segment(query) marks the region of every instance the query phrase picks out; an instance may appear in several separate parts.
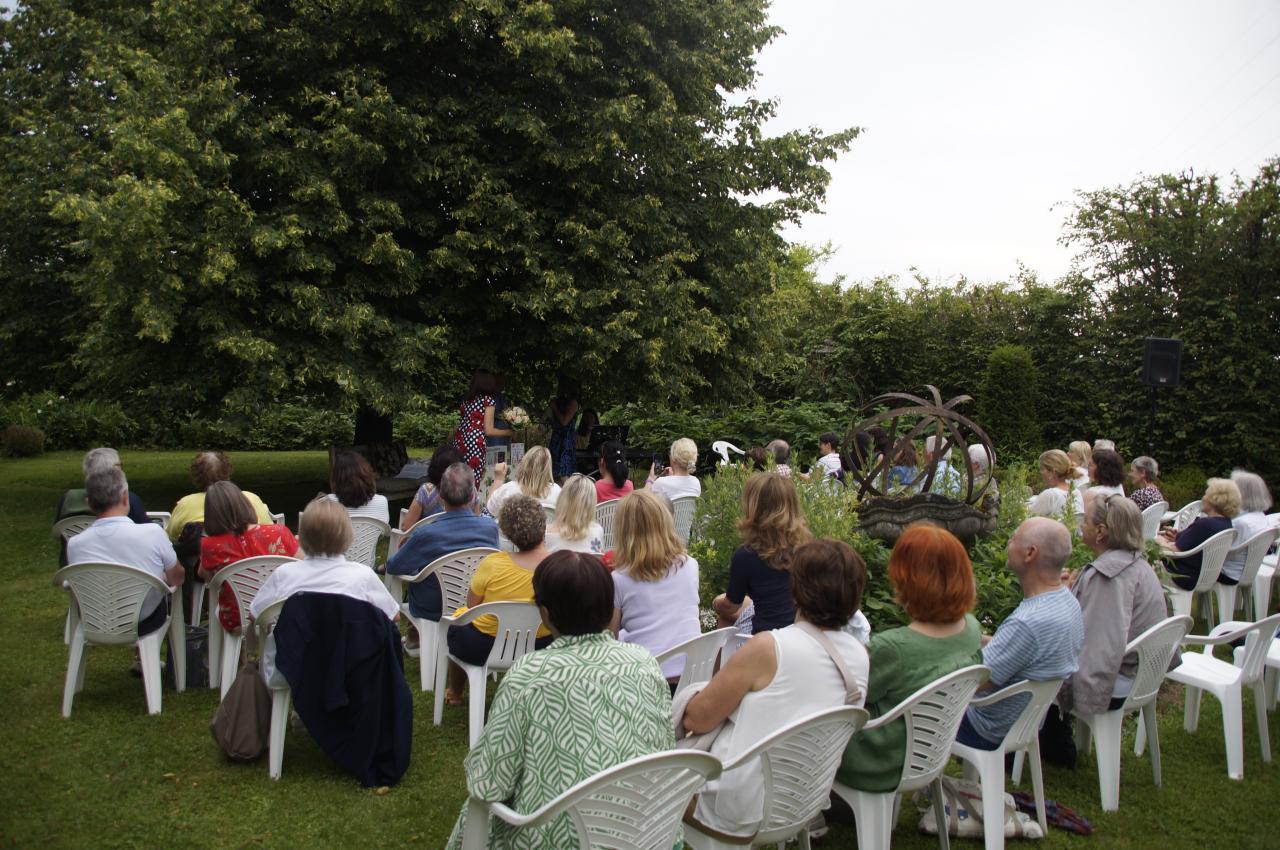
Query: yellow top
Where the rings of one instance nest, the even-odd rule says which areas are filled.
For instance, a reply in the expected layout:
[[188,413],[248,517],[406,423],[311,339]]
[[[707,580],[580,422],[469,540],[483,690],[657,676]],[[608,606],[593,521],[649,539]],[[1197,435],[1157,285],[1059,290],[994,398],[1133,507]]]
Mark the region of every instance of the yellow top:
[[[506,552],[496,552],[481,560],[471,580],[470,589],[473,594],[481,597],[485,603],[505,601],[526,602],[532,603],[534,599],[532,585],[533,571],[518,566]],[[498,621],[494,615],[484,615],[472,622],[475,628],[485,634],[496,637]],[[539,627],[537,637],[542,638],[551,635],[544,625]],[[455,612],[455,616],[469,610],[464,606]]]
[[[171,540],[177,541],[185,524],[204,521],[205,492],[196,492],[188,495],[179,500],[173,509],[166,530]],[[254,509],[259,524],[267,525],[273,522],[272,516],[266,505],[252,492],[242,491]]]

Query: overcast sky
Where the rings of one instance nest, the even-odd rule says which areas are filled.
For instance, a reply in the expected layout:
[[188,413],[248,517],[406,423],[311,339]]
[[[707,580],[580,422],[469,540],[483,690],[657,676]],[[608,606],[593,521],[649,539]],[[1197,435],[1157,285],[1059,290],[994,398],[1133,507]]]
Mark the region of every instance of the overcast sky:
[[1073,0],[1069,2],[855,2],[851,0],[774,0],[771,21],[787,31],[762,51],[756,94],[781,101],[770,133],[811,126],[830,130],[859,125],[865,132],[833,166],[824,215],[810,216],[788,238],[814,244],[832,242],[838,252],[822,271],[824,280],[843,273],[851,282],[895,273],[909,283],[912,265],[931,279],[1007,280],[1022,262],[1048,283],[1068,271],[1072,251],[1057,244],[1074,190],[1128,184],[1139,175],[1184,171],[1251,176],[1266,158],[1280,154],[1280,0]]

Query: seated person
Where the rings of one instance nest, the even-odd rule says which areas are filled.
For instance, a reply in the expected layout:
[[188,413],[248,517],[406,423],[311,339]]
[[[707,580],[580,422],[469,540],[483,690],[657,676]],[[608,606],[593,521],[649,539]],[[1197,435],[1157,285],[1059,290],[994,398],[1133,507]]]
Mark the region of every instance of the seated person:
[[[70,563],[118,563],[141,568],[173,587],[181,586],[185,574],[172,545],[161,527],[151,522],[135,523],[129,518],[130,504],[128,485],[122,469],[117,464],[98,466],[86,479],[86,500],[97,518],[90,527],[67,540],[67,556]],[[149,591],[140,609],[139,634],[146,635],[163,627],[168,615],[167,598],[158,591]],[[135,662],[135,673],[141,676],[141,666]]]
[[[218,481],[230,480],[233,467],[227,455],[220,451],[205,451],[195,455],[190,468],[191,479],[197,491],[181,498],[173,509],[166,529],[171,540],[177,541],[188,523],[204,523],[205,494],[209,486]],[[252,505],[259,523],[265,525],[274,522],[270,511],[257,495],[243,490],[243,495]]]
[[[1235,483],[1241,495],[1241,507],[1239,513],[1231,520],[1236,532],[1233,547],[1241,547],[1256,535],[1272,527],[1266,512],[1272,507],[1272,498],[1266,483],[1260,475],[1237,468],[1230,474],[1231,481]],[[1238,551],[1229,553],[1221,571],[1219,582],[1226,584],[1238,583],[1243,574],[1247,552],[1243,547]]]
[[[83,488],[67,490],[60,499],[55,511],[54,524],[69,516],[95,515],[87,500],[87,490]],[[86,453],[82,461],[83,475],[86,481],[92,473],[108,467],[121,465],[118,453],[114,448],[102,447],[93,449]],[[129,519],[138,525],[150,522],[142,499],[130,490]],[[60,555],[59,566],[66,566],[66,539],[61,539],[60,544]]]
[[1087,441],[1079,440],[1070,442],[1066,453],[1071,462],[1080,474],[1077,479],[1080,486],[1087,487],[1091,483],[1088,472],[1091,465],[1092,447]]
[[[866,579],[865,564],[846,542],[818,539],[797,548],[792,558],[788,575],[795,599],[796,619],[792,625],[755,635],[689,700],[683,714],[683,728],[692,733],[706,733],[724,724],[711,746],[711,753],[728,762],[785,726],[808,715],[847,704],[861,706],[867,689],[868,657],[863,645],[843,629],[859,606]],[[700,792],[691,821],[731,835],[752,836],[763,817],[764,779],[757,759],[726,772]],[[831,652],[815,635],[823,635],[842,661],[852,680],[848,685]]]
[[595,484],[597,503],[622,498],[633,490],[633,484],[629,479],[629,467],[627,462],[625,446],[615,441],[607,441],[600,446],[599,477]]
[[985,484],[986,489],[983,495],[984,499],[988,496],[999,498],[998,484],[993,474],[992,466],[994,458],[992,454],[985,446],[978,444],[968,445],[967,451],[972,477],[975,495]]
[[891,487],[900,489],[909,493],[919,475],[918,464],[918,457],[914,443],[909,441],[904,444],[895,457],[889,475],[889,483]]
[[421,484],[400,525],[401,531],[407,531],[423,518],[446,510],[440,499],[440,480],[444,473],[452,464],[464,462],[462,455],[453,444],[437,447],[428,464],[427,483]]
[[[468,794],[480,800],[505,803],[521,814],[532,812],[580,781],[630,759],[670,749],[673,744],[670,692],[652,655],[643,648],[617,642],[606,631],[613,610],[614,590],[611,576],[595,556],[563,550],[548,556],[533,574],[533,595],[547,629],[555,639],[546,649],[523,656],[499,682],[482,734],[464,761]],[[508,824],[490,818],[487,847],[496,850],[534,847],[577,850],[576,832],[566,815],[518,834]],[[460,850],[465,827],[465,806],[453,829],[447,848]]]
[[575,474],[566,479],[556,503],[555,519],[547,528],[545,538],[546,548],[552,552],[564,549],[603,555],[603,529],[595,519],[596,493],[594,482],[585,475]]
[[1042,479],[1048,486],[1032,499],[1028,506],[1028,514],[1059,518],[1070,516],[1082,517],[1084,513],[1084,502],[1083,491],[1079,484],[1079,473],[1066,454],[1059,449],[1050,449],[1039,456],[1039,470]]
[[[822,434],[819,439],[819,457],[816,465],[822,472],[824,476],[842,479],[844,470],[839,452],[840,438],[836,432],[830,431]],[[808,480],[813,472],[801,474],[801,478]]]
[[[492,518],[478,515],[471,509],[475,499],[474,478],[471,468],[459,460],[448,467],[441,476],[438,491],[445,512],[439,519],[420,528],[403,540],[399,549],[386,563],[387,574],[410,576],[415,575],[434,560],[454,552],[475,547],[498,548],[498,527]],[[410,613],[414,617],[437,621],[441,618],[443,604],[439,581],[433,574],[420,582],[409,585],[407,595]],[[416,649],[418,642],[416,631],[411,630],[406,642],[406,648]]]
[[336,454],[330,474],[330,498],[336,500],[346,508],[350,517],[367,517],[389,523],[389,513],[387,497],[376,493],[376,475],[366,459],[355,451],[343,451]]
[[784,477],[788,477],[793,473],[789,464],[791,450],[789,445],[785,440],[776,439],[769,442],[765,448],[772,456],[775,463],[773,472]]
[[[299,548],[296,538],[286,526],[272,523],[259,524],[254,510],[238,486],[228,480],[212,483],[206,492],[204,536],[201,540],[200,566],[197,573],[201,581],[208,583],[220,568],[248,557],[271,555],[295,557]],[[239,609],[231,585],[223,582],[219,595],[217,616],[223,629],[233,632],[241,626]]]
[[719,616],[721,627],[734,625],[742,611],[745,600],[749,598],[753,602],[752,634],[787,626],[794,622],[795,611],[788,571],[791,558],[796,548],[813,538],[802,514],[795,486],[790,479],[766,473],[755,473],[747,479],[742,492],[743,516],[737,525],[743,541],[731,558],[728,589],[713,600],[713,607]]
[[1112,495],[1124,496],[1123,480],[1124,476],[1124,462],[1121,456],[1113,450],[1103,449],[1092,453],[1089,468],[1089,485],[1084,494],[1086,512],[1092,499]]
[[[487,602],[509,601],[533,602],[533,570],[550,554],[544,544],[546,522],[544,510],[537,500],[530,496],[516,495],[506,500],[499,518],[499,528],[517,549],[514,553],[496,552],[485,557],[479,564],[471,582],[466,607],[458,610],[458,614]],[[481,666],[487,660],[497,634],[498,621],[495,616],[485,615],[469,623],[449,627],[447,639],[449,654],[468,664]],[[451,660],[449,666],[449,686],[446,690],[444,700],[449,705],[461,704],[466,681],[465,671]],[[540,649],[550,643],[551,633],[544,627],[539,629],[535,645]]]
[[1166,500],[1163,494],[1156,484],[1159,473],[1159,468],[1157,462],[1149,456],[1141,456],[1134,459],[1129,466],[1129,476],[1131,487],[1129,498],[1135,502],[1140,510],[1145,510],[1153,505]]
[[508,497],[521,494],[535,498],[545,507],[554,508],[562,488],[552,478],[552,461],[550,452],[544,446],[534,446],[526,452],[516,469],[515,480],[506,481],[508,465],[500,462],[494,466],[494,481],[485,506],[485,512],[494,517],[500,516],[502,505]]
[[951,445],[938,435],[934,434],[925,438],[925,463],[917,480],[922,488],[930,470],[933,467],[933,477],[928,492],[959,499],[964,489],[963,475],[953,467],[950,460],[951,452]]
[[[1079,604],[1062,580],[1063,568],[1072,550],[1071,532],[1058,521],[1034,516],[1021,524],[1008,542],[1008,567],[1019,579],[1025,598],[1003,622],[992,637],[983,639],[982,663],[991,670],[990,680],[979,692],[994,691],[1025,680],[1046,681],[1066,678],[1076,671],[1083,638],[1083,621]],[[1029,695],[1018,695],[986,707],[969,707],[957,734],[958,742],[982,750],[996,750],[1029,701]]]
[[[1239,512],[1241,505],[1241,496],[1237,485],[1229,479],[1210,478],[1201,501],[1201,516],[1181,531],[1168,528],[1162,530],[1156,540],[1167,551],[1184,552],[1193,549],[1220,532],[1233,528],[1232,521]],[[1192,590],[1198,581],[1202,560],[1202,553],[1185,558],[1165,560],[1165,565],[1172,581],[1176,586],[1185,590]],[[1220,575],[1219,581],[1225,584],[1237,584],[1236,580]]]
[[693,440],[686,438],[680,438],[672,443],[669,449],[669,466],[659,469],[656,463],[652,465],[646,484],[648,488],[670,500],[683,496],[701,497],[701,484],[693,474],[696,469],[697,459],[697,447]]
[[[982,663],[980,626],[970,612],[977,600],[970,558],[959,540],[946,530],[924,523],[908,527],[897,540],[889,559],[888,572],[899,604],[911,619],[907,626],[876,632],[869,640],[870,672],[865,703],[872,719],[886,714],[925,685],[966,666]],[[854,789],[876,793],[893,792],[901,779],[907,742],[905,720],[900,718],[886,726],[854,735],[846,749],[836,779]]]

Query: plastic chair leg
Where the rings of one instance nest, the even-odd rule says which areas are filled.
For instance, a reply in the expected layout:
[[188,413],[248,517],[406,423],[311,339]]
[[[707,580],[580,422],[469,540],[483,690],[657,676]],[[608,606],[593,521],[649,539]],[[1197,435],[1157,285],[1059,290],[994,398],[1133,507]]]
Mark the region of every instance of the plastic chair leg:
[[[192,625],[199,625],[203,613],[206,587],[204,583],[197,580],[193,583],[192,592],[192,612],[191,621]],[[215,610],[215,605],[211,601],[210,606],[210,612]]]
[[424,692],[433,689],[436,673],[436,655],[438,647],[438,623],[427,620],[414,619],[413,622],[419,636],[420,690]]
[[1153,702],[1141,709],[1139,729],[1143,734],[1150,746],[1153,776],[1153,781],[1156,787],[1162,787],[1162,772],[1160,746],[1158,735],[1158,723],[1155,703]]
[[1221,695],[1224,735],[1226,746],[1229,779],[1243,780],[1243,742],[1242,719],[1242,689],[1238,685],[1227,688]]
[[1047,836],[1048,834],[1042,766],[1038,740],[1033,737],[1028,750],[1032,780],[1033,792],[1036,807],[1037,819],[1043,834]]
[[1140,719],[1136,730],[1134,746],[1134,752],[1135,756],[1142,756],[1145,751],[1147,740],[1147,733],[1145,723]]
[[1024,759],[1024,751],[1019,751],[1014,754],[1013,764],[1010,773],[1010,781],[1011,785],[1016,786],[1020,785]]
[[283,747],[287,729],[291,696],[291,692],[288,688],[272,689],[272,707],[269,737],[269,778],[276,780],[280,778],[282,771]]
[[1234,619],[1237,596],[1237,587],[1218,583],[1214,589],[1217,603],[1219,619],[1225,622]]
[[447,681],[447,673],[449,657],[446,646],[442,640],[436,650],[435,679],[433,702],[433,721],[435,726],[440,726],[442,722],[443,705]]
[[220,687],[220,700],[225,697],[237,674],[242,644],[242,635],[231,632],[224,632],[224,638],[222,650],[222,665]]
[[224,634],[219,618],[211,607],[208,631],[208,675],[210,688],[220,688],[221,678],[222,678],[221,663]]
[[62,713],[64,717],[70,717],[75,693],[78,691],[77,683],[82,680],[83,669],[85,664],[85,644],[82,632],[78,627],[71,637],[70,644],[69,658],[63,698]]
[[1267,713],[1266,694],[1267,690],[1265,681],[1261,678],[1253,684],[1254,702],[1258,728],[1262,758],[1267,763],[1271,763],[1271,754]]
[[1173,616],[1189,616],[1192,612],[1192,593],[1178,588],[1171,588],[1169,594]]
[[[864,792],[838,784],[834,790],[848,803],[855,813],[857,836],[857,847],[861,850],[888,850],[893,823],[892,817],[895,793],[876,793]],[[946,835],[945,825],[942,834]]]
[[[984,840],[986,850],[1003,850],[1005,845],[1004,826],[1004,750],[1002,748],[978,757],[976,767],[978,771],[982,793],[982,804],[984,824]],[[946,832],[945,816],[940,826],[941,832]],[[941,812],[941,807],[935,806],[935,813]]]
[[1265,694],[1265,703],[1268,711],[1274,710],[1277,704],[1277,697],[1280,697],[1280,672],[1276,668],[1266,667],[1263,674],[1265,686],[1264,690]]
[[186,671],[185,626],[178,610],[171,618],[168,629],[168,639],[174,666],[174,676],[175,690],[180,693],[186,690]]
[[467,674],[469,694],[468,698],[469,714],[469,746],[474,747],[480,736],[484,726],[485,718],[486,683],[486,667],[464,666]]
[[1189,733],[1195,733],[1197,729],[1200,710],[1201,690],[1187,685],[1184,690],[1185,705],[1184,710],[1184,729]]
[[1093,733],[1096,738],[1097,759],[1101,804],[1103,811],[1118,811],[1121,754],[1120,749],[1123,712],[1118,710],[1093,716]]
[[160,662],[160,643],[164,632],[159,630],[139,639],[137,644],[142,670],[149,715],[161,713],[162,697],[162,688]]

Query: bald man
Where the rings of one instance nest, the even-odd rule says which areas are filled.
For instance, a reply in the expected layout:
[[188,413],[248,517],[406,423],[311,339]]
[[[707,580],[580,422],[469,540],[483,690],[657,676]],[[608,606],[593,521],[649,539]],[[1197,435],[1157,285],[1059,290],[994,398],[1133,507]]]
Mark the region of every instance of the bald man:
[[[983,662],[991,671],[990,684],[983,690],[996,690],[1024,680],[1041,681],[1064,679],[1076,671],[1083,638],[1083,621],[1080,606],[1062,579],[1062,571],[1072,549],[1071,533],[1063,524],[1047,517],[1033,517],[1023,522],[1008,541],[1007,564],[1022,584],[1024,599],[983,646]],[[983,708],[969,707],[956,737],[960,743],[984,750],[995,750],[1030,699],[1024,693]]]

